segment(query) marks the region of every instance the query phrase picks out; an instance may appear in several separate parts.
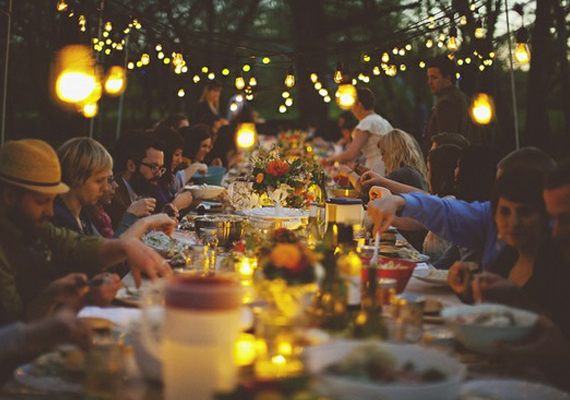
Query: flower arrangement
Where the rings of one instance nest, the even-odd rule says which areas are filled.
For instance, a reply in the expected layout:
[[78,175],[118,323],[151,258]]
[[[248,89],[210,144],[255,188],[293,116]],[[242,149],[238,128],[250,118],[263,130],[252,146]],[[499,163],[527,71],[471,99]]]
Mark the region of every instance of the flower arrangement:
[[260,195],[267,195],[280,205],[283,199],[287,206],[295,208],[307,207],[309,203],[314,200],[314,195],[307,189],[318,180],[320,166],[310,157],[297,157],[289,160],[280,152],[278,148],[274,148],[269,152],[261,150],[256,156],[252,157],[252,163],[254,166],[252,174],[253,185],[252,186],[252,191]]

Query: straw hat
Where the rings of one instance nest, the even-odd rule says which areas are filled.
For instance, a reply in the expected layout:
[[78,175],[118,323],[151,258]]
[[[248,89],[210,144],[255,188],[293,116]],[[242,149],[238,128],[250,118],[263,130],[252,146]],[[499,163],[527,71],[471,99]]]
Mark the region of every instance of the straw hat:
[[49,194],[58,194],[67,192],[69,188],[67,185],[61,182],[61,170],[59,160],[57,155],[53,148],[45,142],[37,139],[22,139],[24,140],[10,141],[5,143],[0,149],[0,180],[32,191]]

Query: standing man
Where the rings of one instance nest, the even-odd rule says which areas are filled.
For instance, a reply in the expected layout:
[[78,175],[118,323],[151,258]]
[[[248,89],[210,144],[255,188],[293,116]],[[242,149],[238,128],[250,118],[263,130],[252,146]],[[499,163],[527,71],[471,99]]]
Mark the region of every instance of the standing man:
[[333,163],[336,161],[343,163],[356,162],[357,158],[362,154],[366,157],[365,167],[382,175],[386,174],[380,150],[377,145],[380,136],[393,129],[389,122],[374,111],[375,99],[373,92],[367,88],[362,88],[357,90],[357,98],[354,105],[351,110],[353,114],[359,121],[352,134],[352,141],[346,150],[340,154],[329,158],[328,162]]
[[428,84],[432,93],[437,99],[435,104],[430,112],[422,143],[424,154],[427,154],[432,144],[431,139],[434,135],[445,132],[461,134],[468,137],[470,123],[468,107],[468,101],[464,93],[461,92],[456,85],[456,67],[454,62],[445,56],[439,56],[430,60],[427,65],[427,74]]

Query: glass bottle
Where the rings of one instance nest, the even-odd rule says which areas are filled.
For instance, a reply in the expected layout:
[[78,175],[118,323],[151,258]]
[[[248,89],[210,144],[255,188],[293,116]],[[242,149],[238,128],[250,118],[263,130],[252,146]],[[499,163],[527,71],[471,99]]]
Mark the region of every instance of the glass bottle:
[[217,228],[202,228],[203,237],[204,245],[208,246],[208,254],[209,258],[208,269],[204,271],[207,274],[214,274],[216,270],[216,258],[219,241],[217,234]]
[[345,280],[347,288],[347,303],[349,310],[359,310],[361,301],[361,285],[362,263],[356,249],[356,244],[354,240],[353,226],[345,224],[339,224],[338,229],[338,243],[336,256],[337,260],[337,264],[341,277]]
[[322,264],[325,270],[325,276],[322,282],[321,286],[314,299],[311,312],[313,324],[329,331],[341,331],[346,329],[348,325],[347,302],[347,289],[343,279],[339,275],[334,252],[331,250],[326,252]]
[[363,291],[361,301],[361,309],[356,315],[353,322],[354,328],[353,335],[358,338],[375,337],[386,338],[388,333],[386,324],[382,316],[382,307],[377,298],[378,282],[377,273],[377,268],[376,264],[369,264],[366,269],[365,279],[363,287]]
[[314,249],[319,241],[322,239],[320,232],[319,224],[317,216],[318,208],[318,204],[314,202],[311,202],[309,208],[309,213],[308,224],[306,228],[306,240],[308,248]]

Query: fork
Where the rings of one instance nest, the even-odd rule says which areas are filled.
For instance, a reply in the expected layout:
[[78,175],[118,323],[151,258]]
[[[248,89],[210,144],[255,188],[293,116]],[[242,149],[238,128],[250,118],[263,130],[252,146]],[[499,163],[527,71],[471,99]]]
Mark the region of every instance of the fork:
[[372,257],[370,260],[370,264],[373,265],[371,264],[377,265],[377,261],[379,252],[380,236],[380,232],[376,232],[375,239],[374,248],[374,252]]

